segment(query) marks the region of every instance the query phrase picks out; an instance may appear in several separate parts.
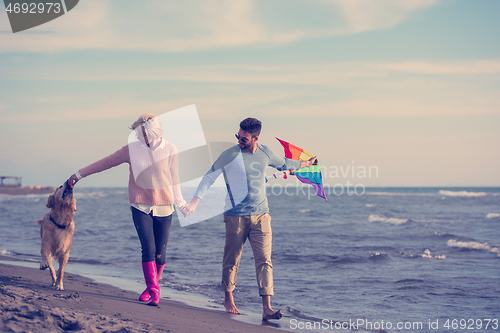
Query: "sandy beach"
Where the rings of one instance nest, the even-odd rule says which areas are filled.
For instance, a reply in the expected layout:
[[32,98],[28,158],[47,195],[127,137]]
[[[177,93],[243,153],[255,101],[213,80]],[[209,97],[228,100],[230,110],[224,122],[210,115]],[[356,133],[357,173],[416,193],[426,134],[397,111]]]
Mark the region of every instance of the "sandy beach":
[[[221,311],[191,307],[179,302],[162,299],[159,307],[150,307],[138,301],[138,293],[119,289],[110,285],[96,283],[91,279],[71,273],[65,274],[64,291],[56,291],[51,285],[51,280],[48,272],[32,268],[2,263],[0,267],[0,332],[60,332],[71,331],[94,332],[256,332],[276,332],[275,328],[263,325],[259,322],[251,324],[231,319],[231,315]],[[0,256],[1,261],[13,261],[12,258]],[[279,323],[268,323],[273,326]]]

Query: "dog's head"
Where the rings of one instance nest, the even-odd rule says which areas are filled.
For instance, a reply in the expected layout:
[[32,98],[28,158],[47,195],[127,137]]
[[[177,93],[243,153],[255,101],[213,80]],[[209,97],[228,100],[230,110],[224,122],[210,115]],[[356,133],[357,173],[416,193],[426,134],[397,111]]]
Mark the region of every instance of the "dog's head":
[[73,188],[69,185],[67,181],[53,192],[49,197],[46,206],[49,208],[62,208],[65,206],[70,207],[74,211],[76,211],[76,201],[73,196]]

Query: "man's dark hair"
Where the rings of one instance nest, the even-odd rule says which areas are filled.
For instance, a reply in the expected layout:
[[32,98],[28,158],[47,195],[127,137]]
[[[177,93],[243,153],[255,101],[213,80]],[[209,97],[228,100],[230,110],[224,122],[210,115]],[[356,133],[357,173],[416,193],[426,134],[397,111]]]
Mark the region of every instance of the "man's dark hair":
[[240,128],[244,131],[248,133],[252,134],[253,137],[259,136],[261,131],[262,125],[261,121],[257,119],[253,118],[247,118],[240,122]]

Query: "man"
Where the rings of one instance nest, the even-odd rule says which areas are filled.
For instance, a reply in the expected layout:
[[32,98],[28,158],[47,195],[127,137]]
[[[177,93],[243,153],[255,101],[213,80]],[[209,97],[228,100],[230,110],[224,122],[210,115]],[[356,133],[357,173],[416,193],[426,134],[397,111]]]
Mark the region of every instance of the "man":
[[283,315],[280,310],[274,311],[271,306],[271,297],[273,293],[273,281],[271,256],[272,240],[271,219],[265,189],[265,170],[268,165],[281,171],[297,169],[310,166],[315,162],[316,156],[307,161],[297,161],[277,156],[266,146],[258,143],[262,125],[260,121],[254,118],[247,118],[241,122],[239,131],[236,135],[239,144],[228,149],[221,154],[210,170],[202,179],[190,203],[183,206],[181,210],[184,215],[189,215],[194,212],[199,202],[221,173],[223,172],[228,192],[224,215],[226,234],[223,262],[222,285],[225,292],[225,308],[228,313],[241,314],[235,305],[232,292],[235,288],[236,277],[243,247],[248,237],[254,254],[257,281],[263,306],[263,320],[280,319]]

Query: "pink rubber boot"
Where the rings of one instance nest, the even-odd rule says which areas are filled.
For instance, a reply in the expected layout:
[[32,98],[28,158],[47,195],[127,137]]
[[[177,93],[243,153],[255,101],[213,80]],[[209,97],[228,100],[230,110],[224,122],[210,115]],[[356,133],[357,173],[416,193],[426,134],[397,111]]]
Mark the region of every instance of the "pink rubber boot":
[[160,292],[157,273],[157,269],[155,261],[150,262],[142,263],[143,272],[148,290],[149,290],[150,298],[148,305],[154,306],[158,306],[159,304]]
[[[150,294],[150,293],[148,288],[146,288],[141,295],[140,294],[139,300],[143,302],[149,302],[151,297]],[[157,265],[157,271],[158,283],[161,278],[161,276],[165,266],[165,264],[163,265]]]

